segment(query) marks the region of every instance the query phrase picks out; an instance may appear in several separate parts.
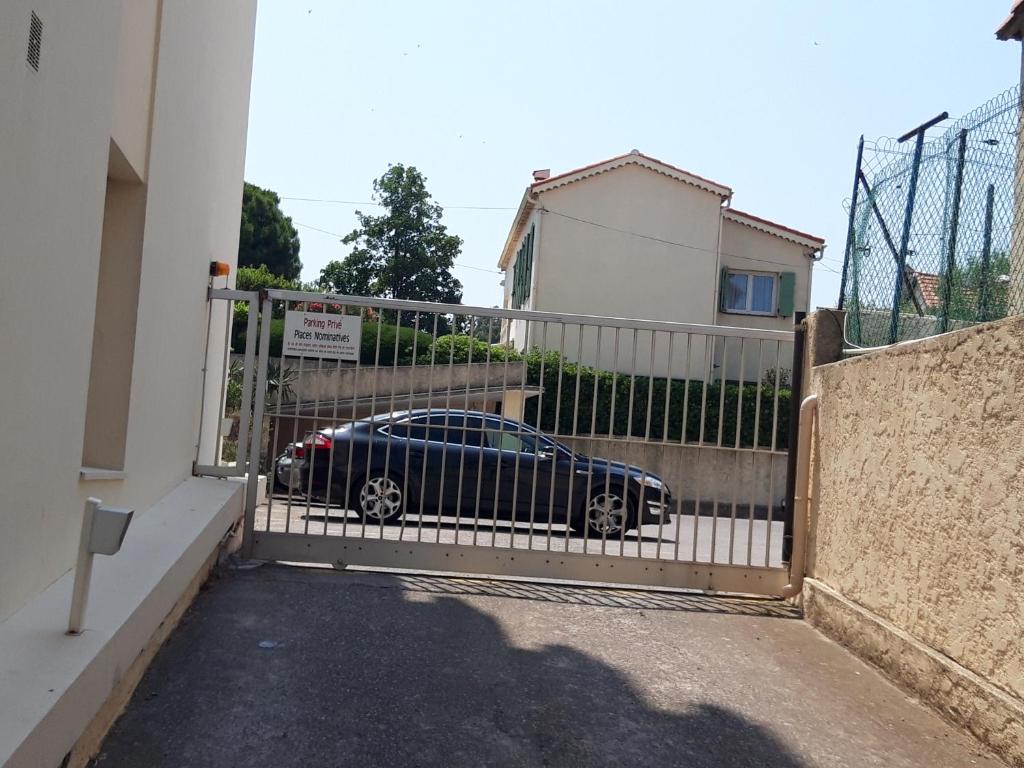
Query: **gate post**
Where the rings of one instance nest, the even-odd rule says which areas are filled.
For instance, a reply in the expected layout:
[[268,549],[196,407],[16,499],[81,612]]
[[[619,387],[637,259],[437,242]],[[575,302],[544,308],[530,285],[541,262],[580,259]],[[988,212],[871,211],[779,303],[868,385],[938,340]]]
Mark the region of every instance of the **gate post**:
[[806,312],[799,311],[794,313],[794,333],[790,404],[785,501],[783,516],[784,532],[782,546],[782,560],[785,564],[790,562],[792,551],[793,527],[793,509],[795,497],[797,460],[797,443],[799,436],[799,411],[803,393],[804,368],[805,364]]
[[245,492],[243,538],[241,550],[243,558],[251,558],[254,544],[255,508],[258,497],[258,488],[260,465],[263,420],[266,397],[269,350],[273,302],[264,291],[260,291],[260,304],[261,320],[258,351],[256,362],[256,383],[254,392],[253,413],[250,432],[250,443],[247,460],[246,493]]

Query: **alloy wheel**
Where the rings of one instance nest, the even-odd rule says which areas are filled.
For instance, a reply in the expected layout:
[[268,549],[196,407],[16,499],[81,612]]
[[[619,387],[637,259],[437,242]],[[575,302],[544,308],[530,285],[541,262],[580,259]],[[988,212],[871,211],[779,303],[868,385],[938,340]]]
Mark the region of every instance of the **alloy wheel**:
[[385,476],[369,478],[362,487],[359,498],[361,512],[365,518],[382,521],[392,519],[399,516],[402,504],[402,489],[392,478]]
[[612,492],[606,493],[602,492],[592,497],[588,504],[586,512],[586,521],[591,530],[602,535],[617,534],[625,527],[628,511],[626,502],[619,494]]

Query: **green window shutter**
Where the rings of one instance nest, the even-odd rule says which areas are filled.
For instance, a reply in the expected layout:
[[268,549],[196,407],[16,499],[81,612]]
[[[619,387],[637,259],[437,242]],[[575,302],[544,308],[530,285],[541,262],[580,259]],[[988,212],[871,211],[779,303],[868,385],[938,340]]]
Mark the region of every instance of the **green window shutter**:
[[726,297],[727,297],[728,275],[728,268],[722,268],[720,273],[719,290],[719,309],[725,311],[727,306]]
[[794,309],[794,302],[796,275],[794,272],[783,272],[780,274],[778,296],[778,314],[784,317],[793,315]]

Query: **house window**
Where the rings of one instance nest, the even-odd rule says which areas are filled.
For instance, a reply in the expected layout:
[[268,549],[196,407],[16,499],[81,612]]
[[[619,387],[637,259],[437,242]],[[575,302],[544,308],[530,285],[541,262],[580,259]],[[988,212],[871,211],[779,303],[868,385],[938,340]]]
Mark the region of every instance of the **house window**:
[[511,308],[520,309],[526,304],[531,292],[533,257],[534,229],[532,225],[530,230],[524,238],[517,254],[513,269],[513,280],[511,294]]
[[788,316],[793,314],[796,273],[792,272],[773,273],[757,272],[723,269],[721,277],[720,308],[729,313],[780,316]]

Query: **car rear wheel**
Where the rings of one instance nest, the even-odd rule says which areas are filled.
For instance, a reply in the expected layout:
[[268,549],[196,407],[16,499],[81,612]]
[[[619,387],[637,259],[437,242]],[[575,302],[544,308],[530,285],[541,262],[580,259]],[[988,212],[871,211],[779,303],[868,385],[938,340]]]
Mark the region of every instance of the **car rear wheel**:
[[362,518],[368,522],[390,522],[398,519],[402,513],[404,500],[401,483],[394,477],[388,474],[380,473],[374,473],[364,479],[359,489],[357,499],[357,507]]
[[613,488],[606,489],[599,487],[593,490],[587,499],[583,514],[583,523],[586,527],[590,536],[610,538],[621,536],[622,532],[635,526],[636,516],[633,501],[619,489]]

